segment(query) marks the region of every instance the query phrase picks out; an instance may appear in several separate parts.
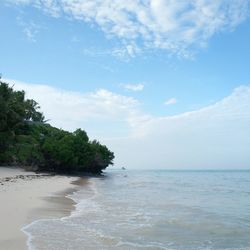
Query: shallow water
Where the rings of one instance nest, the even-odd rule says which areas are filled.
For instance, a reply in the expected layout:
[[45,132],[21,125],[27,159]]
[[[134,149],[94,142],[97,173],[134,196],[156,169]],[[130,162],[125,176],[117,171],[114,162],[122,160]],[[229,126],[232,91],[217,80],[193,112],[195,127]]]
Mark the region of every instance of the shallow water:
[[180,250],[195,249],[250,249],[250,171],[135,171],[113,171],[106,172],[106,177],[90,179],[89,184],[70,197],[77,203],[76,210],[68,217],[60,219],[35,221],[23,229],[29,236],[29,243],[30,249],[70,250],[98,249],[176,249]]

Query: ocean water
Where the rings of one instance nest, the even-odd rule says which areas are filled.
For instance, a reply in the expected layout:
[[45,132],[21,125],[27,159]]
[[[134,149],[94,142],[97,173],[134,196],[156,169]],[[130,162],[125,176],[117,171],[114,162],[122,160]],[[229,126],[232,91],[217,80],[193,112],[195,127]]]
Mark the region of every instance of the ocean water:
[[114,171],[108,171],[103,178],[91,178],[88,184],[70,196],[76,203],[76,210],[68,217],[58,219],[38,220],[22,229],[29,235],[29,249],[55,250],[112,249],[143,249],[147,250],[168,249],[180,250],[199,249],[250,249],[250,171],[126,171]]

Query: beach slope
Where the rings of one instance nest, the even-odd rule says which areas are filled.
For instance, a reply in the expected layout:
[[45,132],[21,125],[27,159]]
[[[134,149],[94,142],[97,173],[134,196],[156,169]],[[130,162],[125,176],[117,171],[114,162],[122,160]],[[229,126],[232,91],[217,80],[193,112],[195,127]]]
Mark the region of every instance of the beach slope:
[[40,175],[33,172],[26,172],[19,168],[14,168],[0,167],[0,199],[1,203],[0,208],[0,249],[9,250],[21,250],[28,249],[26,242],[28,237],[21,231],[22,227],[38,219],[49,218],[56,218],[69,215],[74,208],[74,204],[73,201],[65,196],[74,191],[76,187],[71,183],[78,178],[63,176]]

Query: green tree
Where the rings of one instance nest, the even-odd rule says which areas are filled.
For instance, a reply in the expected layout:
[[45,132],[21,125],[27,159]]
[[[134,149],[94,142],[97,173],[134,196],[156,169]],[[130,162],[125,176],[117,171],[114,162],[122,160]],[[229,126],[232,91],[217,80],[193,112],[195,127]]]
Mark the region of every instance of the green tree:
[[25,91],[14,91],[12,87],[11,87],[0,79],[0,134],[0,163],[5,161],[6,162],[11,161],[11,151],[14,146],[18,141],[18,136],[24,134],[27,130],[27,122],[44,122],[44,117],[42,113],[38,111],[39,107],[35,101],[29,99],[25,100]]
[[6,83],[0,80],[0,164],[13,164],[23,166],[32,166],[34,169],[57,172],[84,172],[101,173],[103,169],[113,164],[114,154],[106,146],[102,145],[97,141],[90,141],[86,132],[82,129],[78,129],[72,133],[51,126],[45,123],[43,114],[39,111],[40,107],[37,102],[31,99],[25,99],[25,91],[16,91]]

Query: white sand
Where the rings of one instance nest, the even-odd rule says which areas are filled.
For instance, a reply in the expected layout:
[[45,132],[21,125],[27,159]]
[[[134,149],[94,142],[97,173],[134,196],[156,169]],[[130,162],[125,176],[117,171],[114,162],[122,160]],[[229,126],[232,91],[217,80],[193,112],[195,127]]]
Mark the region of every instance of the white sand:
[[[26,179],[18,178],[13,178],[14,176],[21,175],[34,175],[34,172],[25,172],[21,169],[0,167],[0,250],[22,250],[27,249],[26,241],[27,239],[26,235],[20,230],[23,226],[28,224],[33,221],[42,218],[53,218],[67,216],[74,208],[72,199],[65,198],[66,193],[73,192],[75,186],[70,183],[78,178],[73,177],[59,176],[51,176],[38,178],[30,176],[31,177]],[[6,181],[5,177],[13,177]]]

